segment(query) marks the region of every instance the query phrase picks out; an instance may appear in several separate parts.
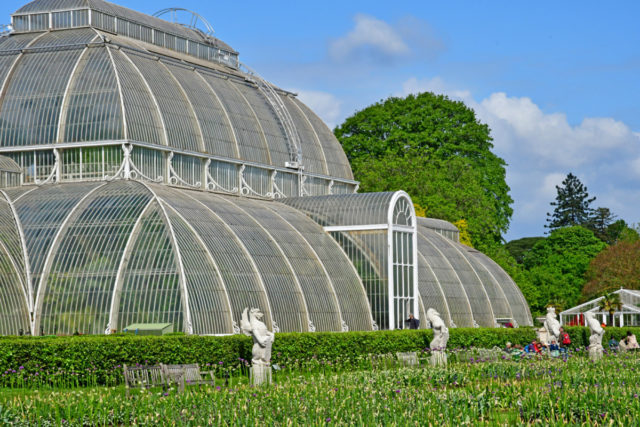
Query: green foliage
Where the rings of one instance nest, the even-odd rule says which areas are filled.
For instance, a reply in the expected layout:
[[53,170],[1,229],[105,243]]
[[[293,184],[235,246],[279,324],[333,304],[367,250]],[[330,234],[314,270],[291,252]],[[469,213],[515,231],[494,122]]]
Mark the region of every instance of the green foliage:
[[551,233],[549,237],[536,243],[524,259],[524,265],[528,272],[529,277],[538,294],[536,299],[532,301],[528,300],[531,305],[532,311],[542,313],[547,305],[554,305],[560,310],[572,307],[577,304],[585,281],[584,275],[591,260],[607,246],[590,231],[578,226],[557,229]]
[[586,276],[587,282],[582,290],[583,300],[588,300],[604,292],[610,292],[622,288],[640,290],[640,241],[630,242],[626,241],[622,241],[601,252],[590,262],[586,272]]
[[364,192],[406,190],[415,202],[426,208],[430,217],[443,219],[453,222],[462,219],[467,219],[473,245],[499,242],[502,235],[507,229],[512,212],[508,186],[505,180],[505,162],[490,151],[493,147],[488,126],[479,122],[473,111],[460,102],[449,100],[446,96],[424,93],[403,98],[393,97],[375,104],[348,118],[335,132],[349,158],[356,179],[360,181],[360,189]]
[[553,230],[563,227],[582,225],[588,225],[591,219],[591,210],[590,205],[596,198],[590,198],[587,189],[575,175],[570,172],[562,183],[562,186],[556,186],[557,194],[555,202],[551,202],[551,206],[555,206],[553,214],[547,212],[547,222],[550,223],[544,226]]
[[[202,366],[239,367],[243,360],[251,360],[252,339],[243,335],[214,337],[194,336],[135,336],[116,335],[112,336],[26,337],[0,337],[0,371],[17,371],[31,376],[40,372],[45,385],[57,375],[73,375],[75,383],[83,385],[104,384],[112,385],[121,382],[121,365],[150,364],[164,363],[169,364],[197,363]],[[334,333],[276,333],[272,361],[285,364],[312,360],[337,361],[357,360],[364,356],[419,350],[427,348],[432,337],[432,330],[413,330]],[[449,348],[464,347],[502,347],[508,341],[525,344],[536,336],[532,328],[504,329],[484,328],[455,328],[450,330]],[[1,378],[0,385],[5,384],[8,378]]]
[[614,315],[616,311],[620,311],[623,305],[619,294],[613,293],[608,293],[603,295],[603,299],[599,301],[598,308],[599,306],[600,311],[609,312],[609,325],[614,325]]
[[621,219],[615,220],[616,216],[608,208],[598,207],[593,212],[586,226],[588,228],[593,231],[596,236],[606,243],[610,245],[614,244],[619,241],[633,241],[640,240],[640,236],[637,231],[627,225],[625,221]]
[[519,239],[510,241],[505,244],[505,249],[511,254],[518,264],[522,264],[527,253],[531,250],[533,246],[541,240],[545,240],[545,237],[526,237]]

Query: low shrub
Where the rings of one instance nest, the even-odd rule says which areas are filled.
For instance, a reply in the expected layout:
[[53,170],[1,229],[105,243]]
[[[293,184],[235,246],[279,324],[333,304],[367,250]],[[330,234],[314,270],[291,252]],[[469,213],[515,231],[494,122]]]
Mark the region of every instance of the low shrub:
[[[38,384],[79,385],[118,384],[122,380],[121,365],[150,364],[164,363],[171,364],[194,363],[221,371],[239,369],[251,359],[252,339],[243,335],[219,336],[201,336],[173,335],[160,337],[148,336],[113,335],[109,336],[29,337],[0,337],[0,386],[19,387]],[[369,355],[388,354],[426,349],[432,337],[432,330],[387,331],[332,333],[280,333],[276,335],[273,351],[273,362],[286,364],[317,360],[328,362],[340,361],[342,365],[356,365]],[[449,348],[485,347],[503,347],[507,341],[524,346],[536,337],[534,328],[454,328],[450,330]],[[587,346],[589,342],[589,329],[584,327],[567,327],[574,348]],[[606,348],[610,335],[620,341],[629,329],[636,335],[640,335],[640,328],[607,328],[603,343]]]

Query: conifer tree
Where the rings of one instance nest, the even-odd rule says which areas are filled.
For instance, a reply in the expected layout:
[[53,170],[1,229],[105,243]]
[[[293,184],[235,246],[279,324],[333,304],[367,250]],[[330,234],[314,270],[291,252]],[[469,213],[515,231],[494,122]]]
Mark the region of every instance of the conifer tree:
[[575,175],[570,172],[560,186],[556,186],[557,194],[555,202],[549,203],[555,207],[553,213],[547,213],[547,224],[544,226],[552,231],[559,228],[578,225],[583,226],[587,225],[591,218],[592,208],[591,210],[590,205],[597,197],[590,198],[587,189]]

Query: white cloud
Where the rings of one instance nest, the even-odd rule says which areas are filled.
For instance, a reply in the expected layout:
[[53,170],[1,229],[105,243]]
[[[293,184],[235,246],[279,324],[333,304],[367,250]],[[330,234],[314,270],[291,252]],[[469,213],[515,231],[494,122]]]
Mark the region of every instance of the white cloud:
[[[640,177],[640,157],[637,158],[631,162],[631,171],[635,176]],[[639,138],[640,140],[640,135]]]
[[392,26],[385,22],[364,14],[359,14],[354,17],[355,23],[355,27],[348,33],[342,37],[332,41],[329,46],[329,54],[332,60],[343,61],[358,57],[366,56],[378,60],[382,60],[386,57],[396,58],[405,56],[409,54],[411,50],[407,44],[396,30]]
[[474,106],[479,117],[492,128],[497,145],[506,150],[523,150],[543,161],[560,167],[573,168],[581,166],[596,159],[620,154],[619,150],[623,150],[638,139],[633,132],[623,123],[610,118],[586,118],[579,124],[575,126],[570,125],[564,113],[545,113],[528,97],[509,97],[503,92],[492,94]]
[[410,78],[402,84],[402,95],[426,91],[445,94],[453,99],[462,100],[468,106],[474,109],[479,119],[490,126],[494,143],[494,152],[507,162],[507,177],[514,203],[514,213],[508,238],[517,238],[532,234],[531,230],[537,229],[540,236],[544,231],[543,226],[546,222],[546,213],[552,210],[550,204],[556,197],[556,185],[560,185],[567,173],[572,172],[588,187],[589,194],[598,198],[593,206],[603,206],[611,208],[619,217],[631,223],[640,221],[640,213],[635,202],[640,200],[640,187],[637,182],[640,175],[640,134],[631,130],[627,125],[612,118],[584,118],[580,123],[573,125],[568,121],[566,114],[559,112],[546,113],[529,97],[511,97],[501,92],[494,93],[479,101],[474,99],[469,91],[456,88],[439,77],[427,79]]
[[538,196],[542,196],[546,200],[552,200],[556,198],[557,192],[556,186],[560,186],[565,178],[567,174],[559,173],[551,173],[546,175],[545,175],[542,181],[542,184],[538,190],[537,193]]
[[293,92],[297,92],[300,100],[319,116],[320,116],[330,129],[333,129],[336,125],[341,113],[341,106],[342,102],[336,97],[329,93],[318,91],[297,90],[293,90]]

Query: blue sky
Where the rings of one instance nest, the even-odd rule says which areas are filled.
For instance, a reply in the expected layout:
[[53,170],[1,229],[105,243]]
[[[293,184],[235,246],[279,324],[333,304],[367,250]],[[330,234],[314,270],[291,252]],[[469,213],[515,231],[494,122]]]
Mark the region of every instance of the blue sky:
[[[277,85],[298,93],[332,128],[354,112],[391,95],[400,96],[426,90],[443,93],[467,103],[492,130],[496,153],[507,161],[507,179],[514,202],[514,213],[506,240],[543,234],[546,215],[556,194],[555,188],[570,171],[579,177],[597,199],[593,205],[607,207],[631,224],[640,222],[640,21],[640,1],[620,1],[607,4],[593,1],[539,2],[513,2],[339,1],[309,2],[289,1],[261,2],[248,0],[240,2],[159,1],[125,0],[120,4],[147,13],[173,6],[195,10],[209,20],[219,37],[240,52],[240,60]],[[26,2],[13,0],[4,0],[0,6],[0,22],[9,22],[9,15]]]

